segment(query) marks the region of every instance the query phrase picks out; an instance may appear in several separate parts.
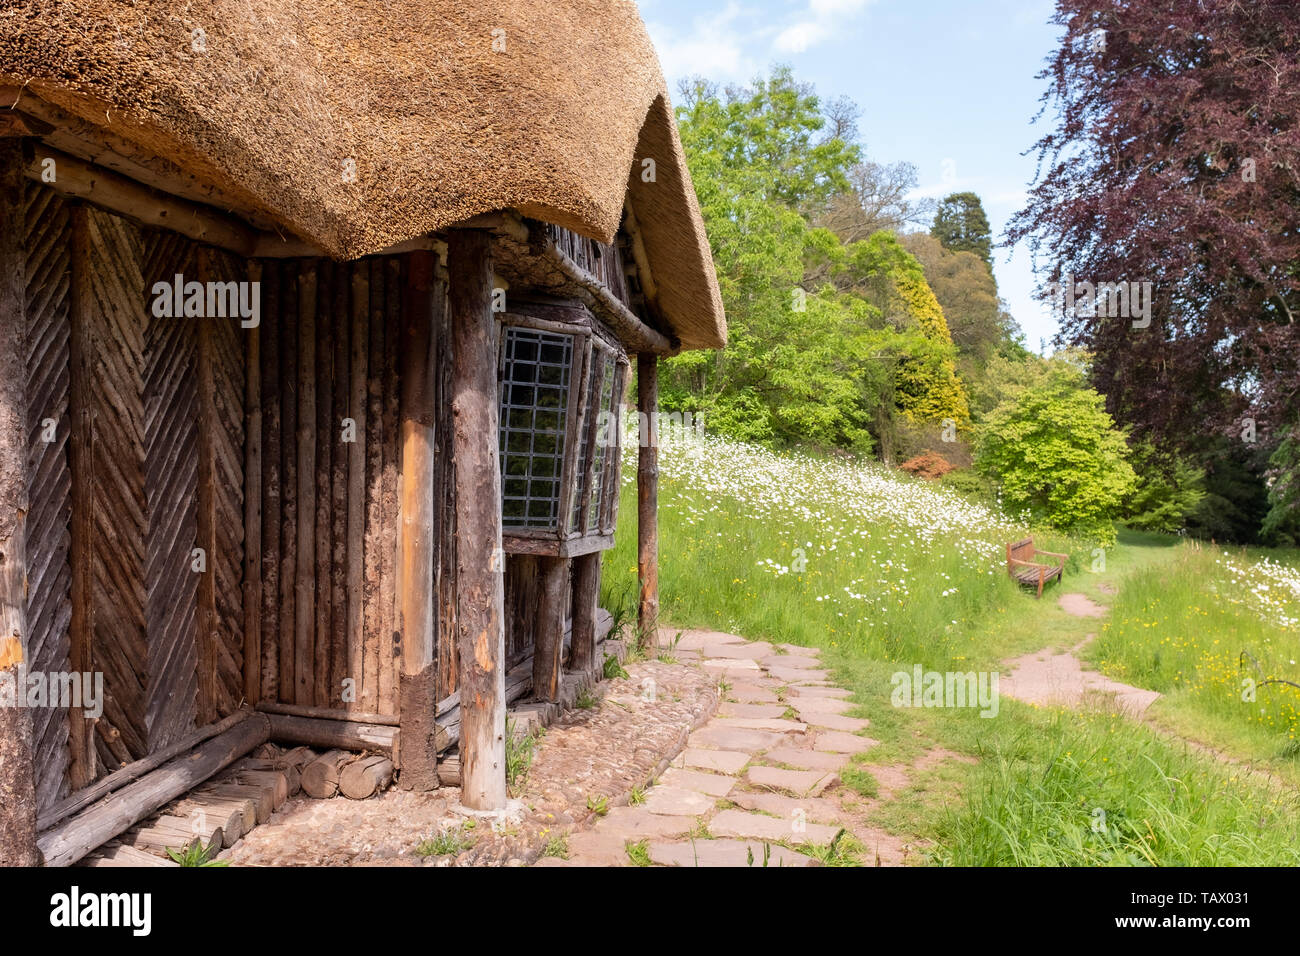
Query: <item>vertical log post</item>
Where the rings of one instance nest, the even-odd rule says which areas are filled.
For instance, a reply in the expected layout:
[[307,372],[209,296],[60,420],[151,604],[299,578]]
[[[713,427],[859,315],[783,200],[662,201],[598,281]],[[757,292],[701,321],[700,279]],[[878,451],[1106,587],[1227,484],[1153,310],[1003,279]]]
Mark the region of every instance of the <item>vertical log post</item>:
[[401,787],[428,791],[438,786],[435,714],[437,709],[436,665],[434,658],[434,563],[435,559],[436,333],[442,296],[435,293],[437,257],[431,252],[419,251],[409,254],[402,299],[401,352],[400,463],[397,600],[402,653],[402,675],[400,681]]
[[316,501],[316,382],[317,286],[318,260],[304,260],[299,276],[299,335],[297,405],[297,498],[296,565],[294,585],[295,615],[293,701],[301,706],[314,704],[314,668],[318,666],[315,641],[316,553],[315,523]]
[[638,353],[638,409],[643,415],[643,427],[639,429],[639,448],[637,478],[638,500],[638,576],[640,587],[638,614],[639,645],[649,657],[657,653],[658,643],[657,628],[659,612],[657,500],[658,496],[658,441],[656,416],[658,395],[657,368],[658,359],[655,354]]
[[569,669],[582,674],[593,667],[595,654],[595,630],[602,552],[596,551],[573,558],[572,599],[572,625]]
[[537,611],[537,621],[533,663],[533,696],[536,700],[559,701],[564,623],[564,603],[568,561],[562,557],[542,556],[537,559],[540,599]]
[[[15,138],[0,138],[0,679],[10,684],[15,694],[23,694],[21,677],[26,641],[26,598],[27,586],[25,524],[27,512],[26,349],[24,217],[22,140]],[[0,706],[0,866],[34,866],[40,861],[36,845],[36,809],[32,725],[27,707]]]
[[[260,326],[247,330],[245,413],[245,477],[244,516],[245,524],[243,624],[244,630],[244,697],[252,705],[261,700],[262,630],[262,435]],[[248,264],[248,281],[256,283],[260,297],[262,274],[262,263],[254,261]],[[263,313],[259,302],[259,316]]]
[[485,232],[455,229],[448,239],[449,304],[453,354],[452,405],[455,472],[457,575],[457,628],[461,714],[461,803],[474,810],[504,809],[507,798],[505,771],[505,720],[502,527],[501,522],[501,481],[499,459],[496,337],[491,309],[493,289],[489,238]]

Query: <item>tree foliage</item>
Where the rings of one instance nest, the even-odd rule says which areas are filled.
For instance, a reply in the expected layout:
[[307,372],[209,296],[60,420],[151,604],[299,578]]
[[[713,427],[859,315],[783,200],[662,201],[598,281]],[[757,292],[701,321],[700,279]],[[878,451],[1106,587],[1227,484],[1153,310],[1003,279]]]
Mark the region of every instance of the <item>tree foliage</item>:
[[970,252],[980,257],[991,270],[992,263],[992,231],[980,198],[973,191],[950,194],[940,202],[930,233],[947,249],[954,252]]
[[1023,512],[1062,530],[1106,543],[1114,541],[1113,523],[1135,481],[1125,437],[1104,408],[1104,398],[1087,386],[1077,370],[1057,365],[1040,384],[1033,385],[992,411],[978,430],[975,463],[980,473],[995,481],[1010,512]]

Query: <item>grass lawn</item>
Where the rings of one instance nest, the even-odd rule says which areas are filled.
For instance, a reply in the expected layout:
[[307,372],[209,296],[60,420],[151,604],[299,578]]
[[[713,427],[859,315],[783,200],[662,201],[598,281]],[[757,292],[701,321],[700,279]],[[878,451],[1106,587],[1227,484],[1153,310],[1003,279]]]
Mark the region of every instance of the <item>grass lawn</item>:
[[[1236,571],[1168,536],[1126,532],[1107,550],[1035,530],[1041,548],[1071,553],[1064,586],[1113,609],[1105,620],[1072,617],[1057,606],[1055,586],[1040,602],[1009,583],[1004,572],[1003,543],[1028,531],[1016,521],[936,487],[866,464],[792,456],[711,440],[661,450],[660,581],[663,619],[674,626],[718,629],[750,637],[821,647],[879,741],[850,779],[857,790],[873,793],[872,768],[912,764],[935,746],[975,759],[932,761],[875,812],[879,826],[926,842],[933,863],[974,865],[1293,864],[1300,862],[1300,807],[1293,791],[1117,714],[1037,708],[1002,697],[996,718],[984,718],[974,709],[893,707],[891,676],[899,670],[996,671],[1004,658],[1045,648],[1072,648],[1096,632],[1086,655],[1111,676],[1168,694],[1152,710],[1160,724],[1240,758],[1261,761],[1277,776],[1294,780],[1295,691],[1277,683],[1257,689],[1263,715],[1228,700],[1227,657],[1247,648],[1258,662],[1257,684],[1271,676],[1293,676],[1300,594],[1289,591],[1297,555],[1278,555],[1265,592],[1243,586],[1241,569],[1256,569],[1260,555],[1236,555]],[[616,546],[604,559],[604,602],[632,606],[636,593],[634,488],[627,484]]]

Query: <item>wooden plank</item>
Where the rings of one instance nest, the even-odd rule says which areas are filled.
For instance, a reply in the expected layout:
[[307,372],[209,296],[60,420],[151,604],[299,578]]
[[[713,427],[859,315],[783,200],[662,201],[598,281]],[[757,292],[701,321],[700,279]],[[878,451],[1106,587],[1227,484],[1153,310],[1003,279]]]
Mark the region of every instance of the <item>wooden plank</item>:
[[333,708],[343,702],[343,682],[349,676],[348,633],[349,608],[347,598],[348,582],[349,456],[351,446],[342,443],[342,420],[347,417],[349,408],[350,326],[349,300],[351,291],[351,266],[340,263],[336,276],[331,313],[334,336],[333,378],[330,384],[333,406],[333,417],[327,429],[332,449],[331,496],[331,543],[330,598],[332,606],[327,704]]
[[[71,574],[68,527],[72,479],[68,465],[69,407],[69,313],[71,224],[69,207],[55,192],[27,181],[25,215],[26,422],[28,439],[27,484],[29,504],[25,527],[27,574],[27,666],[29,671],[64,672],[69,671],[71,603]],[[46,707],[31,712],[38,815],[65,797],[69,789],[69,714],[66,708]]]
[[658,580],[658,536],[657,513],[658,489],[658,436],[653,433],[658,400],[657,355],[642,352],[638,357],[638,408],[645,416],[647,434],[640,434],[637,473],[638,505],[638,577],[640,588],[638,611],[638,643],[650,657],[657,653],[658,643],[657,631],[659,611]]
[[[217,583],[214,565],[217,553],[216,528],[216,476],[213,450],[217,425],[215,367],[215,320],[209,316],[198,319],[197,375],[198,410],[197,546],[203,550],[205,570],[198,573],[197,652],[197,720],[200,725],[214,722],[217,718],[217,645],[218,640]],[[198,256],[199,281],[206,282],[215,280],[211,260],[205,251]]]
[[281,573],[280,531],[281,527],[281,441],[280,360],[281,342],[285,333],[281,313],[281,283],[282,267],[278,262],[263,263],[263,313],[259,339],[262,372],[260,376],[263,431],[262,478],[261,584],[262,598],[261,627],[261,676],[259,701],[279,700],[279,608]]
[[452,400],[456,473],[457,620],[461,703],[462,804],[475,810],[502,809],[506,804],[503,591],[501,539],[501,482],[498,455],[498,416],[496,338],[492,311],[492,267],[488,235],[477,231],[455,230],[449,236],[449,306],[454,362]]
[[438,320],[438,367],[436,407],[439,413],[436,429],[437,446],[435,455],[437,520],[436,531],[437,552],[435,590],[436,599],[437,695],[440,698],[457,693],[459,664],[456,619],[457,594],[456,585],[456,557],[453,424],[450,412],[454,366],[454,353],[451,345],[450,314],[447,298],[447,278],[445,269],[439,268],[437,293],[439,297]]
[[287,264],[282,272],[283,282],[280,378],[281,423],[281,458],[280,597],[278,642],[279,700],[284,703],[295,703],[295,583],[297,559],[298,503],[298,440],[299,286],[299,264]]
[[399,678],[402,666],[397,600],[397,558],[400,480],[399,412],[400,400],[399,363],[405,259],[387,256],[384,260],[385,276],[383,401],[383,469],[381,511],[382,518],[380,584],[379,596],[381,615],[381,656],[379,676],[379,711],[387,713],[397,713]]
[[363,615],[365,568],[366,474],[366,442],[367,434],[369,323],[369,264],[363,260],[352,266],[350,309],[348,415],[352,420],[352,439],[347,447],[347,677],[350,681],[350,699],[346,701],[349,709],[363,709],[363,703],[359,698],[364,671],[364,642]]
[[[262,326],[248,330],[246,361],[245,399],[244,498],[243,627],[244,642],[243,663],[243,694],[246,701],[253,704],[261,699],[263,574],[262,569],[262,467],[261,346]],[[260,296],[263,274],[262,262],[248,262],[248,281],[256,283]],[[263,302],[259,306],[259,313],[264,319]]]
[[307,706],[273,703],[263,703],[257,708],[264,713],[323,719],[343,720],[391,726],[399,726],[399,718],[395,715],[371,713],[344,710],[332,707]]
[[[93,511],[91,506],[94,492],[93,415],[91,396],[93,341],[89,317],[94,306],[89,270],[89,208],[76,206],[71,210],[69,408],[71,423],[68,448],[71,477],[69,558],[71,571],[70,597],[71,601],[69,667],[72,672],[88,673],[93,671],[94,606],[91,597],[93,570]],[[97,759],[93,743],[94,725],[77,705],[69,710],[69,785],[74,792],[92,782],[97,777]]]
[[[27,485],[26,360],[26,274],[24,186],[21,176],[23,143],[17,139],[0,139],[0,672],[15,685],[19,682],[27,641],[27,575],[25,527],[29,504]],[[35,866],[38,862],[36,846],[36,797],[32,718],[27,707],[0,707],[0,866]]]
[[295,663],[294,704],[313,704],[314,678],[315,577],[316,407],[316,310],[318,260],[304,260],[299,270],[299,327],[297,441],[297,542],[296,548],[294,657]]
[[[154,316],[150,309],[145,330],[144,406],[145,490],[148,513],[145,573],[148,653],[146,715],[150,752],[162,748],[194,732],[200,669],[197,648],[198,600],[202,576],[192,571],[192,550],[197,542],[196,499],[199,471],[199,395],[194,373],[198,343],[193,319]],[[146,237],[143,273],[146,290],[161,280],[171,284],[176,274],[194,275],[195,258],[192,245],[180,235],[154,231]]]
[[268,739],[269,721],[260,715],[255,715],[204,743],[190,754],[172,760],[138,780],[115,792],[40,835],[37,841],[47,866],[68,866],[247,754]]
[[315,397],[315,521],[314,531],[315,553],[314,585],[315,603],[314,645],[311,702],[318,706],[329,706],[331,702],[330,667],[333,656],[331,640],[333,634],[331,577],[333,556],[332,545],[332,492],[331,481],[333,469],[333,373],[334,345],[332,308],[334,302],[335,264],[327,258],[319,261],[317,295]]
[[383,423],[384,315],[386,274],[382,260],[372,259],[370,263],[369,304],[369,331],[366,430],[363,438],[365,453],[365,495],[366,519],[364,537],[364,588],[363,601],[364,629],[364,666],[360,697],[363,710],[376,711],[380,706],[380,680],[383,619],[380,596],[381,591],[383,515],[382,486],[383,454]]
[[87,400],[92,423],[88,437],[92,480],[88,499],[73,505],[89,507],[91,573],[88,598],[93,605],[94,670],[103,671],[104,712],[95,725],[95,748],[100,762],[109,770],[148,754],[149,653],[146,626],[145,560],[148,523],[145,476],[144,395],[146,304],[143,294],[142,237],[136,226],[117,216],[94,208],[86,210],[86,314],[75,319],[89,332]]

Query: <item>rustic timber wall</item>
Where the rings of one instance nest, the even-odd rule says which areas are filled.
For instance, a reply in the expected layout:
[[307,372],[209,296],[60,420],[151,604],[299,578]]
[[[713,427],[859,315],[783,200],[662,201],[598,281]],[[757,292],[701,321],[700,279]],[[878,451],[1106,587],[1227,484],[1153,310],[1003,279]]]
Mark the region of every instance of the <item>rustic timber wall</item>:
[[[260,701],[397,716],[403,650],[397,612],[396,564],[399,527],[400,323],[408,288],[408,264],[404,256],[385,256],[344,263],[321,260],[262,260],[263,310],[259,344],[262,439]],[[435,631],[440,697],[454,690],[454,537],[450,530],[449,495],[451,469],[447,383],[451,362],[444,328],[435,330],[439,367],[435,499],[440,509],[435,579],[423,585],[435,593]],[[446,282],[438,280],[432,294],[446,298]],[[345,421],[350,419],[355,432],[345,437]],[[343,699],[347,687],[354,689],[353,700]]]
[[[43,809],[116,768],[168,745],[194,728],[232,712],[242,700],[243,404],[245,333],[236,319],[171,319],[154,317],[150,308],[152,282],[181,273],[188,279],[245,279],[244,264],[168,233],[144,229],[96,207],[66,203],[45,187],[29,183],[25,213],[27,248],[29,487],[29,671],[104,673],[103,715],[97,720],[49,706],[36,709],[38,805]],[[195,547],[205,549],[206,572],[193,568]]]

